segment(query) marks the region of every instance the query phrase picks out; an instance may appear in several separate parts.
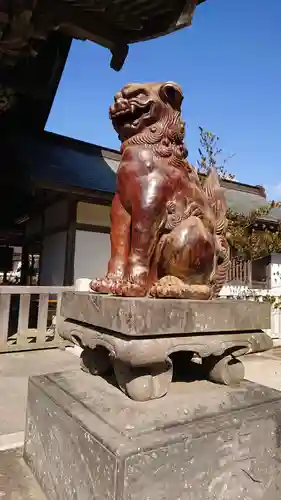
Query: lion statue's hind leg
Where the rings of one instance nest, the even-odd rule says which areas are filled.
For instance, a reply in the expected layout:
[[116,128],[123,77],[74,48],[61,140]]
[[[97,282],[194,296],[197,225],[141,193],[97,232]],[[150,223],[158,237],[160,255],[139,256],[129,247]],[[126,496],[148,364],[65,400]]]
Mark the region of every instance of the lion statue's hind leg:
[[214,266],[215,247],[213,235],[208,231],[201,220],[195,216],[184,220],[161,241],[161,247],[158,251],[158,281],[152,285],[149,295],[155,297],[201,299],[207,299],[211,297],[211,287],[208,283]]

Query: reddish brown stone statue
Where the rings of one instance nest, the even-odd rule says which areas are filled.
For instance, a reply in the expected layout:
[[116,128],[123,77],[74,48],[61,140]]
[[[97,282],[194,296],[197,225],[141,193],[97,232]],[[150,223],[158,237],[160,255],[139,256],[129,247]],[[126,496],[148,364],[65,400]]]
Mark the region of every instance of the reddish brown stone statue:
[[226,202],[215,171],[211,171],[203,187],[194,168],[186,161],[187,153],[184,144],[184,124],[181,118],[182,90],[176,83],[129,84],[116,94],[113,104],[110,109],[110,117],[122,143],[122,157],[117,175],[117,190],[112,204],[111,215],[111,257],[109,262],[107,276],[103,279],[96,279],[91,284],[92,291],[102,293],[111,293],[122,296],[143,296],[198,299],[210,299],[217,295],[226,278],[229,262],[229,254],[226,236]]

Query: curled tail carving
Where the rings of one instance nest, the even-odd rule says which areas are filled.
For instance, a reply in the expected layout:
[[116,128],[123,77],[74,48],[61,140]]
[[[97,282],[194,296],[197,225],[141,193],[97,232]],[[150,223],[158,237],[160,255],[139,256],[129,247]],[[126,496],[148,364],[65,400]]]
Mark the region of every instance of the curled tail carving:
[[218,176],[216,170],[212,168],[204,184],[203,188],[212,209],[215,215],[216,221],[215,228],[216,242],[217,248],[214,265],[214,268],[210,278],[211,286],[211,296],[214,297],[218,295],[227,278],[230,261],[229,252],[229,245],[226,237],[227,225],[227,220],[226,215],[227,209],[227,205],[225,197],[224,190],[220,185]]

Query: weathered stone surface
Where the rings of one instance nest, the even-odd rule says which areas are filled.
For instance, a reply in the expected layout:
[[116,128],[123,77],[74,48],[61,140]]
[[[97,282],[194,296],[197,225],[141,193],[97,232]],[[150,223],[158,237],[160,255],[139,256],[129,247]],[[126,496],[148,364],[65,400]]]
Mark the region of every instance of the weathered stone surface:
[[1,500],[47,500],[40,487],[22,458],[22,449],[10,451],[9,450],[0,452],[0,496]]
[[166,335],[186,333],[220,333],[232,331],[252,331],[270,328],[270,304],[257,302],[219,299],[210,301],[175,299],[127,298],[83,292],[65,292],[63,295],[61,312],[64,317],[130,336],[161,335]]
[[[65,339],[79,342],[83,347],[87,346],[92,350],[96,350],[97,346],[102,346],[104,350],[106,349],[112,359],[119,359],[133,366],[143,366],[163,362],[172,354],[179,351],[188,351],[197,354],[203,358],[212,355],[220,356],[226,351],[231,350],[232,354],[241,356],[250,352],[258,352],[272,348],[272,340],[268,335],[263,332],[227,332],[223,334],[193,335],[181,335],[141,337],[123,337],[111,331],[100,331],[86,324],[80,324],[66,320],[60,323],[59,332]],[[99,350],[96,356],[97,367],[96,374],[103,374],[101,363],[105,362],[105,369],[109,365],[102,354]]]
[[173,383],[169,395],[160,400],[141,403],[131,401],[112,385],[99,377],[92,377],[82,372],[77,371],[66,373],[32,378],[29,385],[26,440],[24,456],[49,500],[94,500],[221,500],[245,499],[252,500],[280,500],[281,476],[280,432],[281,412],[281,393],[249,382],[243,382],[239,388],[231,388],[201,381],[189,384]]
[[[269,325],[270,305],[246,301],[216,300],[208,301],[138,298],[126,298],[88,293],[66,292],[63,297],[61,314],[62,316],[57,329],[62,337],[83,346],[85,350],[82,357],[82,368],[93,374],[104,375],[112,365],[119,386],[128,396],[137,401],[146,401],[164,396],[168,391],[173,374],[173,355],[181,352],[189,356],[198,355],[203,359],[204,376],[214,382],[228,384],[236,384],[244,378],[244,368],[242,363],[236,358],[250,352],[266,350],[272,348],[272,339],[261,330]],[[184,359],[183,366],[185,373],[189,373],[192,366]]]

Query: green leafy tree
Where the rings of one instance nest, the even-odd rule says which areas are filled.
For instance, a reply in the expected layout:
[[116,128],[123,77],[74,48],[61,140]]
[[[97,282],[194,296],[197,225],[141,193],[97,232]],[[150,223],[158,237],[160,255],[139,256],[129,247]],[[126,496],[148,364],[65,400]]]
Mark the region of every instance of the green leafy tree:
[[232,254],[251,260],[257,259],[281,251],[281,225],[279,224],[271,228],[267,224],[262,222],[264,216],[268,215],[272,208],[277,206],[277,202],[270,202],[265,204],[265,206],[257,210],[252,211],[247,215],[228,210],[227,214],[228,222],[229,242],[232,250]]
[[[280,202],[266,202],[262,208],[253,211],[247,215],[228,210],[227,214],[228,222],[228,237],[233,256],[238,256],[252,260],[277,252],[281,251],[281,225],[276,225],[271,228],[266,224],[262,223],[263,217],[269,214],[273,207],[280,207]],[[200,147],[198,148],[199,158],[197,161],[198,173],[204,176],[209,172],[210,168],[215,168],[220,178],[231,180],[235,180],[235,176],[226,170],[226,164],[231,157],[221,160],[223,151],[219,146],[219,137],[211,132],[199,126],[200,134]]]
[[226,170],[226,165],[229,159],[233,156],[226,158],[222,160],[221,157],[223,150],[219,146],[219,137],[211,132],[199,126],[200,136],[200,146],[198,149],[199,154],[199,158],[197,161],[198,170],[200,174],[207,174],[211,168],[215,168],[220,178],[229,179],[235,180],[235,176]]

